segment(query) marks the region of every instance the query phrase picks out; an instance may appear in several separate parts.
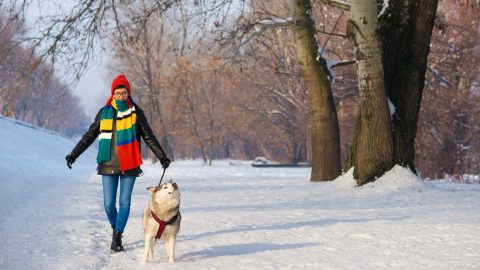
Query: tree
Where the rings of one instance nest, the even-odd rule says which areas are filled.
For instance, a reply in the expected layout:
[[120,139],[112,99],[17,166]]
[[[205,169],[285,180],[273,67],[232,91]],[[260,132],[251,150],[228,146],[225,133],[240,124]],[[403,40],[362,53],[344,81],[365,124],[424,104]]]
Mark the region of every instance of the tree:
[[[172,32],[164,29],[170,26],[168,20],[163,19],[163,14],[158,14],[149,15],[147,5],[143,0],[141,3],[133,4],[125,10],[122,10],[123,20],[118,22],[118,27],[121,31],[112,35],[110,41],[115,60],[110,65],[111,70],[120,73],[126,73],[136,88],[135,99],[143,107],[153,125],[152,126],[156,134],[160,134],[160,140],[168,156],[173,159],[175,158],[173,151],[170,146],[171,137],[168,126],[170,116],[163,105],[166,96],[165,89],[161,82],[164,62],[168,62],[167,55],[168,51],[172,48],[172,44],[164,42],[166,39],[175,40]],[[156,157],[149,151],[145,151],[153,160],[156,161]],[[128,42],[123,42],[125,36],[131,37]],[[138,21],[144,19],[149,21],[138,23]]]
[[404,166],[416,171],[414,162],[415,148],[415,140],[419,113],[423,92],[433,26],[436,15],[438,0],[412,1],[397,1],[390,1],[391,9],[390,16],[382,16],[385,27],[382,32],[383,39],[383,64],[385,72],[386,89],[388,96],[395,108],[392,121],[394,152],[394,163]]
[[[478,175],[480,171],[480,126],[475,123],[479,123],[480,111],[478,104],[480,100],[480,68],[478,64],[480,60],[480,35],[478,31],[480,22],[480,4],[473,1],[448,0],[440,2],[435,20],[428,63],[424,94],[419,118],[418,133],[416,143],[416,167],[423,177],[436,178],[451,177],[456,181],[475,182],[474,175]],[[432,160],[430,156],[440,157]]]
[[[231,117],[242,117],[243,122],[225,121],[220,132],[219,146],[211,147],[207,130],[198,130],[205,143],[205,152],[214,155],[221,152],[238,153],[250,157],[256,153],[264,153],[274,158],[291,158],[292,150],[309,136],[307,132],[294,132],[307,129],[303,116],[294,119],[313,104],[303,103],[308,82],[299,80],[299,73],[303,77],[307,72],[299,70],[299,65],[281,66],[290,58],[290,63],[308,63],[294,50],[302,45],[290,37],[293,28],[300,33],[310,23],[313,27],[311,45],[328,38],[332,47],[339,46],[335,34],[314,36],[325,31],[325,23],[313,23],[322,15],[326,21],[333,19],[325,10],[325,3],[347,10],[356,5],[367,5],[370,11],[377,8],[383,11],[362,18],[352,9],[352,21],[349,28],[355,37],[359,79],[354,83],[329,78],[330,89],[325,92],[308,89],[308,93],[324,94],[317,99],[328,102],[329,91],[334,102],[352,104],[360,100],[357,128],[352,140],[351,154],[345,168],[355,166],[355,176],[363,175],[359,185],[373,180],[394,164],[410,167],[414,171],[423,166],[435,168],[435,172],[447,171],[456,174],[465,169],[463,158],[473,165],[478,158],[475,113],[468,115],[478,96],[478,78],[475,61],[475,38],[478,21],[478,2],[449,0],[443,4],[462,6],[459,12],[451,12],[444,17],[436,18],[437,0],[419,1],[380,1],[377,7],[373,1],[345,3],[337,0],[313,1],[309,20],[304,24],[289,16],[285,1],[253,1],[246,9],[225,15],[227,9],[239,7],[229,1],[217,1],[213,10],[206,1],[181,1],[190,8],[202,6],[202,22],[181,26],[188,31],[177,30],[188,42],[179,44],[177,52],[166,52],[167,57],[189,50],[189,45],[209,47],[186,56],[186,60],[199,68],[208,66],[204,57],[220,61],[219,81],[228,81],[236,91],[229,93],[236,97],[234,101],[220,95],[214,97],[223,99],[213,104],[229,103]],[[148,28],[153,32],[150,23],[157,20],[156,16],[178,5],[170,1],[145,1],[145,8],[140,12],[133,11],[127,22],[117,23],[127,18],[124,3],[116,1],[85,1],[81,4],[91,4],[90,9],[82,9],[80,3],[69,16],[75,18],[89,14],[106,15],[85,17],[100,20],[101,24],[71,24],[56,29],[96,29],[81,27],[97,25],[104,36],[116,31],[122,38],[116,43],[125,45],[143,36],[137,34]],[[197,43],[188,36],[197,31],[200,24],[211,26],[203,37],[219,40],[225,32],[215,31],[227,25],[240,31],[236,32],[238,58],[228,57],[211,43]],[[167,130],[173,130],[171,141],[181,140],[183,144],[176,144],[182,155],[200,152],[193,141],[183,146],[186,127],[187,118],[173,115],[166,118]],[[197,75],[205,70],[192,69],[185,84],[193,96],[213,88],[214,75]],[[164,67],[177,62],[173,60],[163,65],[156,60],[150,66],[161,65],[165,73],[171,72],[163,82],[152,80],[155,89],[176,86],[180,73]],[[318,62],[321,72],[320,79],[326,78],[329,70],[322,70],[331,55],[349,58],[351,52],[333,52],[325,57],[326,48],[323,44]],[[167,112],[184,111],[186,103],[179,91],[169,99]],[[196,105],[195,113],[206,112],[197,120],[208,124],[208,110]],[[445,162],[430,162],[428,156],[439,151],[449,154],[441,155]],[[194,76],[212,81],[195,88],[190,80]],[[368,48],[362,45],[367,39],[364,34],[373,30],[374,44]],[[356,103],[353,108],[336,113],[345,121],[345,111],[350,115],[356,113]],[[263,133],[259,134],[247,128],[247,124],[261,127]],[[434,41],[430,38],[434,23],[439,33]],[[357,76],[350,66],[344,70],[349,78]],[[342,152],[348,145],[343,139],[350,135],[342,130]],[[421,103],[425,84],[431,95]],[[124,28],[125,24],[134,25],[135,31],[127,33]],[[393,114],[389,116],[386,106],[389,97]],[[293,1],[294,5],[310,5],[308,1]],[[454,124],[438,123],[443,116]],[[349,91],[340,93],[336,88],[340,85]],[[453,17],[459,25],[447,25]],[[423,137],[415,146],[417,133]],[[62,36],[46,31],[52,38]],[[228,77],[224,72],[226,65],[231,73]],[[355,93],[358,84],[361,93],[358,97]],[[463,67],[457,72],[459,58]],[[57,26],[69,21],[57,20]],[[378,27],[373,26],[365,21],[378,23]],[[421,157],[419,165],[415,160],[415,156]],[[155,38],[150,34],[148,39],[151,43]],[[461,22],[458,17],[471,18]],[[435,55],[428,54],[430,49],[435,50]],[[92,12],[102,6],[103,11]],[[364,57],[375,61],[364,62]],[[159,102],[146,98],[146,102]],[[246,89],[256,89],[248,94]],[[178,17],[190,17],[189,13]],[[142,66],[147,59],[143,55]],[[457,37],[458,33],[462,33],[463,38]],[[233,15],[240,17],[232,21]],[[252,64],[256,58],[260,63]],[[373,143],[381,138],[381,143]],[[264,9],[259,13],[258,6]],[[219,17],[211,16],[220,13]]]
[[311,181],[322,181],[335,179],[341,173],[340,150],[340,142],[338,120],[330,84],[327,71],[326,62],[319,53],[318,41],[315,38],[315,25],[312,19],[312,8],[309,0],[296,0],[294,13],[296,22],[298,60],[300,68],[300,72],[305,82],[306,89],[308,93],[310,107],[312,162],[312,166]]
[[[305,84],[309,105],[309,144],[312,167],[311,181],[318,181],[333,180],[341,173],[339,129],[335,106],[328,76],[330,73],[327,69],[327,64],[321,53],[316,36],[317,31],[313,19],[313,12],[310,1],[292,1],[292,10],[287,9],[288,15],[293,15],[294,19],[285,19],[285,15],[280,15],[286,11],[279,8],[285,2],[279,4],[266,3],[262,1],[253,1],[253,14],[263,13],[251,23],[247,23],[243,29],[242,24],[238,23],[241,37],[239,42],[243,52],[243,46],[257,37],[260,43],[264,43],[267,38],[267,29],[273,32],[280,28],[292,28],[298,37],[295,42],[296,48],[296,56],[298,63],[301,82]],[[278,66],[282,69],[284,57],[280,57],[280,62]],[[274,46],[267,48],[272,51],[278,49]],[[293,73],[283,73],[287,76]],[[248,37],[244,38],[248,33]]]
[[[0,66],[0,113],[6,116],[21,120],[34,125],[54,130],[67,135],[79,134],[87,125],[87,119],[81,108],[78,98],[74,97],[67,86],[59,81],[51,69],[38,58],[32,58],[32,48],[19,46],[19,40],[23,38],[24,27],[21,23],[14,21],[8,22],[4,16],[0,14],[0,52],[2,59]],[[76,113],[68,113],[70,109]]]
[[392,144],[390,118],[387,98],[384,85],[383,68],[381,58],[381,49],[380,36],[377,30],[378,25],[377,12],[377,5],[375,0],[371,1],[352,1],[351,6],[351,19],[348,30],[354,41],[357,66],[358,68],[358,80],[360,95],[360,113],[357,124],[357,129],[355,135],[356,142],[352,145],[351,162],[355,167],[354,176],[357,181],[358,185],[362,185],[373,180],[392,167]]
[[[375,1],[365,2],[353,1],[351,5],[352,22],[349,27],[359,49],[356,53],[359,68],[360,106],[360,113],[357,123],[350,155],[345,168],[355,167],[354,175],[359,185],[373,181],[380,176],[394,164],[409,166],[414,170],[414,142],[422,93],[431,33],[437,5],[437,1],[424,1],[420,4],[415,1],[404,2],[396,1],[390,6],[385,6],[381,13],[377,14]],[[368,56],[357,40],[363,40],[374,35],[373,46],[366,49],[374,48],[376,60],[375,62],[376,70],[362,70],[361,60]],[[372,131],[371,135],[361,136],[365,126],[364,121],[369,121],[370,115],[364,104],[377,99],[373,104],[377,104],[376,120],[367,125]],[[378,91],[372,96],[363,96],[366,92],[362,90],[362,76],[366,79],[365,82],[376,87]],[[386,116],[387,93],[395,110],[392,123]],[[377,17],[384,14],[382,21],[384,31],[379,31]],[[363,149],[373,152],[374,156],[362,154]],[[374,143],[378,138],[382,138],[379,144]],[[383,45],[379,51],[381,38]],[[392,138],[387,137],[391,132]],[[369,164],[366,168],[363,163]],[[384,16],[388,13],[392,16]],[[380,55],[382,57],[379,65]]]

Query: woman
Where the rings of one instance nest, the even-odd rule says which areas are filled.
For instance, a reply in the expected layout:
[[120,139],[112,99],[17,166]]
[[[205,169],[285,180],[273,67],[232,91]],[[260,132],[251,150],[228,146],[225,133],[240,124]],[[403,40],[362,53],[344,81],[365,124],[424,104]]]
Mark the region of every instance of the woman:
[[[113,230],[111,249],[115,252],[124,251],[121,238],[129,216],[132,190],[136,179],[142,172],[140,168],[142,161],[140,150],[140,138],[141,136],[165,169],[169,166],[170,162],[158,141],[151,130],[144,113],[133,101],[131,97],[130,85],[125,75],[119,75],[113,81],[111,88],[111,95],[106,104],[97,114],[94,122],[71,152],[66,158],[67,165],[71,170],[71,166],[75,161],[93,142],[99,135],[99,143],[97,159],[98,166],[97,168],[98,174],[102,176],[105,212]],[[120,181],[119,209],[116,208],[116,202],[117,188]]]

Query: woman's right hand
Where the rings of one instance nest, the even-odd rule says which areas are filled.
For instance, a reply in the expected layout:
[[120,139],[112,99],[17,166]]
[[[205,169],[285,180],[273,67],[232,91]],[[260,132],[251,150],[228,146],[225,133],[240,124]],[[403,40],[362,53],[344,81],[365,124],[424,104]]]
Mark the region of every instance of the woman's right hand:
[[67,164],[68,168],[71,169],[72,169],[72,165],[75,161],[75,158],[70,154],[65,157]]

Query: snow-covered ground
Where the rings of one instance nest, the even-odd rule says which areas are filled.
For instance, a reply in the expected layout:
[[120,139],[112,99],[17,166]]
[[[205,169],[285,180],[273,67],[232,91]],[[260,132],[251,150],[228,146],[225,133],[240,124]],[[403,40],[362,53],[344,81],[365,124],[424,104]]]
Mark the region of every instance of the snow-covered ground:
[[177,262],[171,265],[166,262],[163,243],[155,243],[155,261],[144,266],[138,263],[143,251],[142,209],[150,198],[146,188],[157,184],[162,171],[160,165],[147,163],[143,167],[145,174],[136,181],[130,218],[124,233],[125,253],[109,254],[111,231],[104,212],[100,177],[95,174],[95,150],[87,151],[77,161],[71,171],[66,167],[64,157],[74,147],[74,141],[0,117],[0,244],[0,269],[450,269],[480,269],[480,216],[479,205],[480,185],[457,184],[441,181],[425,183],[403,168],[396,167],[374,183],[356,188],[349,173],[330,183],[310,183],[308,168],[252,168],[249,161],[234,161],[231,166],[228,161],[215,161],[211,167],[201,165],[200,161],[176,161],[167,171],[164,179],[177,182],[181,192],[182,225],[177,244]]

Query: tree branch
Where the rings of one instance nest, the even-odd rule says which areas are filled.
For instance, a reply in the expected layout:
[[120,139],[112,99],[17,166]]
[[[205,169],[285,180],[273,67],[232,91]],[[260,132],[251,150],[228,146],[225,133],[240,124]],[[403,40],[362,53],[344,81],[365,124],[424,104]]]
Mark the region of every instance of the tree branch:
[[335,68],[337,67],[349,65],[357,63],[356,62],[356,60],[343,60],[345,61],[340,61],[331,63],[328,61],[327,61],[329,69]]
[[441,82],[446,84],[451,87],[454,86],[444,77],[442,77],[438,71],[438,70],[433,69],[428,66],[427,65],[427,70],[431,72],[433,76],[440,80]]
[[341,9],[346,11],[350,11],[350,5],[349,3],[338,0],[319,0],[319,2],[325,4]]

